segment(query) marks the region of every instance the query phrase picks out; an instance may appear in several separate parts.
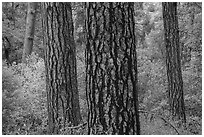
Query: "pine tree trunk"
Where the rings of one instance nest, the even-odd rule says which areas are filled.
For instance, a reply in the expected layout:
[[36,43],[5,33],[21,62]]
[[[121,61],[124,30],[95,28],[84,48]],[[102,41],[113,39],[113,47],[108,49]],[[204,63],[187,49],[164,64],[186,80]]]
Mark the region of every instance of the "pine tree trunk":
[[88,134],[140,134],[140,126],[138,110],[138,101],[137,78],[137,67],[136,46],[136,42],[134,18],[134,3],[86,3],[87,13],[87,19],[86,24],[87,32],[86,55],[86,88],[88,107]]
[[173,3],[169,2],[170,3],[162,3],[163,9],[164,30],[165,34],[166,54],[167,73],[168,83],[169,103],[171,112],[174,118],[178,117],[180,119],[184,122],[186,122],[185,109],[184,101],[183,88],[183,84],[181,66],[180,48],[179,45],[179,30],[178,26],[177,7],[177,3]]
[[81,120],[79,101],[78,89],[77,82],[76,57],[76,49],[73,34],[73,27],[72,14],[71,3],[44,3],[44,10],[45,10],[43,23],[44,31],[44,45],[46,46],[45,53],[46,77],[47,91],[48,113],[48,120],[49,130],[51,134],[58,134],[61,125],[66,126],[70,122],[75,126],[79,124]]
[[24,63],[26,60],[27,56],[31,54],[32,50],[34,37],[35,23],[36,13],[37,3],[35,2],[32,2],[28,3],[27,19],[26,22],[26,29],[24,42],[24,46],[22,60]]

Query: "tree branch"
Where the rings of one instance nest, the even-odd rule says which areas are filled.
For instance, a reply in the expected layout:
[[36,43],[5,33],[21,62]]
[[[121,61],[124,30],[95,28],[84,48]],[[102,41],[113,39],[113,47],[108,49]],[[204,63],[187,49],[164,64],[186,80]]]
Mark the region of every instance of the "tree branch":
[[77,126],[71,127],[66,127],[69,129],[76,129],[81,127],[87,125],[87,122],[84,123]]
[[167,123],[176,131],[179,136],[180,134],[176,127],[172,125],[174,124],[171,123],[163,117],[158,115],[158,114],[155,113],[142,110],[139,110],[140,113],[146,113],[151,114],[158,117]]

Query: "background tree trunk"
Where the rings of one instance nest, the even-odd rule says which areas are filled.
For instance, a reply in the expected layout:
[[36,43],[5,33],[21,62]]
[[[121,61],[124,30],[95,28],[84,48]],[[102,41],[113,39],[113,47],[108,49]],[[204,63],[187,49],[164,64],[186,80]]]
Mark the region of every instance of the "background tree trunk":
[[80,114],[79,99],[77,81],[76,58],[76,49],[73,34],[73,29],[74,31],[72,17],[71,3],[44,3],[44,7],[45,13],[43,22],[44,28],[44,44],[46,47],[45,54],[46,76],[47,93],[48,109],[48,120],[49,130],[51,134],[58,134],[60,127],[61,129],[60,125],[64,125],[64,127],[70,122],[75,126],[79,124],[82,118]]
[[86,24],[87,32],[86,55],[86,81],[87,85],[86,88],[88,107],[88,134],[140,134],[140,126],[138,110],[138,101],[137,78],[137,68],[136,45],[134,14],[134,3],[86,3],[87,13],[87,20]]
[[26,29],[24,43],[23,55],[22,60],[24,63],[26,60],[27,56],[31,54],[32,50],[34,37],[35,23],[36,13],[37,3],[35,2],[32,2],[28,3],[27,17],[26,24]]
[[184,122],[186,122],[185,109],[183,93],[183,84],[181,66],[180,50],[179,43],[179,30],[178,26],[177,7],[177,3],[173,3],[169,2],[170,3],[162,3],[163,9],[163,18],[165,35],[166,53],[167,76],[168,80],[168,81],[169,103],[171,112],[172,112],[173,117],[177,117],[183,121]]
[[3,59],[5,59],[8,66],[11,65],[10,57],[10,53],[11,53],[12,46],[10,42],[8,37],[6,36],[5,35],[2,39],[2,55]]

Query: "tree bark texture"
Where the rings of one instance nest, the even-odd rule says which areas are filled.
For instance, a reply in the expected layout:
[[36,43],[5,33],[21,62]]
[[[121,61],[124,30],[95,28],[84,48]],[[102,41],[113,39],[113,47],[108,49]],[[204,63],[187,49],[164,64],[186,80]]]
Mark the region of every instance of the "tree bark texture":
[[177,7],[177,3],[167,2],[163,3],[162,2],[163,10],[163,14],[164,30],[165,34],[166,54],[166,59],[167,71],[168,85],[169,103],[171,112],[174,118],[178,117],[180,119],[184,122],[186,121],[185,110],[184,100],[183,89],[183,84],[181,66],[180,48],[179,45],[179,30],[178,26]]
[[137,68],[136,45],[134,14],[134,3],[86,3],[86,13],[87,17],[86,26],[87,33],[86,54],[86,90],[88,106],[88,134],[140,134],[140,126],[138,110],[138,101],[137,78]]
[[46,78],[47,91],[48,113],[48,120],[49,130],[51,134],[57,134],[59,130],[61,125],[66,126],[70,122],[75,126],[79,124],[81,120],[79,101],[78,89],[77,82],[76,56],[76,49],[73,34],[73,29],[74,31],[72,17],[71,3],[66,3],[45,3],[43,4],[45,12],[44,13],[43,25],[44,29],[44,45],[46,46],[45,51]]
[[26,25],[26,29],[24,41],[24,45],[23,54],[22,61],[25,62],[28,55],[30,55],[32,51],[33,45],[34,36],[35,24],[36,13],[37,3],[35,2],[29,2],[28,5],[27,16]]

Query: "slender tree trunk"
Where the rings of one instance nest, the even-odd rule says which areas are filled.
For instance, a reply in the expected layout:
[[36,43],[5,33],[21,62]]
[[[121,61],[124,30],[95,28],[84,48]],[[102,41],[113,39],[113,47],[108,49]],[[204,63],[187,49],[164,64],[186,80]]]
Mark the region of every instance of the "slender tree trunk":
[[73,30],[74,30],[73,26],[72,15],[71,3],[45,3],[43,4],[45,12],[44,13],[43,28],[44,26],[44,45],[46,46],[45,51],[46,78],[47,91],[48,113],[48,122],[49,130],[50,134],[58,134],[61,125],[66,126],[70,122],[75,126],[79,124],[82,118],[80,114],[79,99],[77,81],[76,58],[76,49],[73,34]]
[[12,47],[12,46],[7,36],[4,36],[2,39],[2,44],[3,48],[2,48],[4,52],[3,53],[2,55],[4,55],[4,59],[5,59],[8,66],[11,65],[10,56],[11,51]]
[[177,117],[183,121],[184,122],[186,122],[185,108],[184,101],[183,88],[183,84],[181,66],[180,48],[179,45],[179,30],[178,26],[177,7],[177,3],[165,2],[166,3],[162,3],[163,8],[163,12],[164,28],[165,34],[166,54],[166,59],[167,71],[168,83],[169,101],[170,109],[172,114],[174,118]]
[[137,78],[137,68],[136,45],[134,14],[134,3],[86,3],[87,13],[87,17],[86,26],[87,32],[86,55],[86,88],[88,108],[88,134],[140,134],[140,126],[138,110],[138,101]]
[[[12,2],[12,10],[15,11],[15,4],[16,3]],[[14,16],[13,18],[13,29],[15,29],[15,20],[16,20]]]
[[36,13],[37,3],[35,2],[29,2],[28,5],[27,16],[26,25],[26,29],[24,42],[24,46],[22,60],[24,63],[26,60],[27,56],[31,54],[32,50],[34,37],[35,23]]

